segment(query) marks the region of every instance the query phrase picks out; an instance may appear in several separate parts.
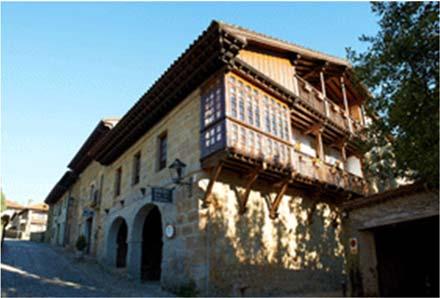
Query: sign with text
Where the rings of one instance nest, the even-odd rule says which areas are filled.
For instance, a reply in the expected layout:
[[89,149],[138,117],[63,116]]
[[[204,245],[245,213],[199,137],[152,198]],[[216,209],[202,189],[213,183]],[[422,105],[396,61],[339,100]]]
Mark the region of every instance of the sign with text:
[[152,190],[152,201],[157,202],[168,203],[172,203],[172,189],[163,188],[157,187],[153,187]]

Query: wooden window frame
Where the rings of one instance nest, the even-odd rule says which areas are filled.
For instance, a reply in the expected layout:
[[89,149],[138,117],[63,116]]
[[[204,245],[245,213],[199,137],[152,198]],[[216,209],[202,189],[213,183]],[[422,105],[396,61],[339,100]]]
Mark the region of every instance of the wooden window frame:
[[[168,135],[167,131],[163,131],[158,137],[157,140],[157,173],[165,168],[166,168],[167,164],[168,144]],[[165,150],[163,150],[163,143],[165,140]]]
[[121,166],[117,168],[115,172],[114,190],[114,197],[118,197],[121,193],[122,179],[122,166]]
[[133,156],[132,169],[132,185],[135,185],[139,183],[140,181],[141,160],[141,151],[139,151]]

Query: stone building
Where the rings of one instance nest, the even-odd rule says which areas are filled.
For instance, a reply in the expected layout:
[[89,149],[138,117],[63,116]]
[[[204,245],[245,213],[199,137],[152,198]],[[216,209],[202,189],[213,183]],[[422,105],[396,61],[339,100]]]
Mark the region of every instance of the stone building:
[[341,226],[341,203],[362,196],[366,187],[362,172],[361,157],[356,142],[365,123],[362,105],[365,91],[352,80],[351,67],[347,61],[242,28],[214,21],[168,69],[121,119],[100,121],[69,164],[69,169],[47,196],[46,203],[50,204],[48,231],[52,243],[73,248],[79,235],[85,235],[88,245],[87,252],[108,266],[122,268],[132,277],[143,280],[158,280],[165,289],[175,290],[194,283],[199,293],[209,295],[341,295],[341,281],[344,277],[344,244]]
[[[11,228],[15,228],[16,230],[15,236],[14,238],[26,240],[30,240],[33,233],[34,234],[44,235],[47,225],[47,215],[49,207],[45,204],[41,203],[36,204],[32,204],[23,207],[23,209],[19,211],[14,215],[10,224]],[[6,235],[8,236],[8,232]]]
[[345,202],[342,207],[344,211],[343,227],[350,246],[349,252],[346,256],[348,274],[351,287],[350,291],[352,296],[392,296],[397,297],[407,296],[418,297],[422,296],[439,297],[439,196],[438,189],[430,189],[420,183],[407,185],[363,198],[359,198]]

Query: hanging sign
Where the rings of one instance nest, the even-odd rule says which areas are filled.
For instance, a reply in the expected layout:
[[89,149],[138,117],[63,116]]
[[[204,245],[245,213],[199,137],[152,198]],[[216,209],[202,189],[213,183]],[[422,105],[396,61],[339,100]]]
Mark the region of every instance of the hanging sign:
[[152,187],[152,201],[157,202],[168,203],[172,203],[172,190],[170,189],[158,187]]

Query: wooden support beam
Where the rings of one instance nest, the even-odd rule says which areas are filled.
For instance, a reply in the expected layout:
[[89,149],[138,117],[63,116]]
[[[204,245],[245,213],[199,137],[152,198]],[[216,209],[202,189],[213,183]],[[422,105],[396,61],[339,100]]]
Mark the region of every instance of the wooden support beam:
[[341,147],[341,156],[344,163],[344,167],[345,167],[345,163],[347,159],[346,150],[346,143],[344,143]]
[[280,189],[276,197],[272,203],[271,201],[269,213],[269,217],[272,219],[276,219],[278,215],[277,211],[282,199],[288,188],[288,186],[290,181],[290,177],[284,180]]
[[290,58],[290,61],[292,65],[297,65],[299,62],[301,58],[301,55],[296,53],[293,53]]
[[331,144],[331,146],[335,148],[340,149],[343,147],[341,146],[346,146],[347,141],[347,137],[343,136],[345,137],[342,137],[338,139]]
[[340,80],[341,84],[341,87],[343,96],[343,100],[345,109],[345,113],[347,117],[348,125],[350,133],[354,132],[353,131],[351,119],[349,116],[350,116],[350,113],[349,109],[347,96],[345,84],[344,80],[344,76],[341,76]]
[[324,147],[323,148],[322,132],[320,131],[318,131],[316,135],[317,147],[317,154],[320,160],[321,159],[323,161],[325,160]]
[[260,168],[256,168],[255,170],[248,175],[248,181],[247,181],[244,193],[239,197],[239,214],[244,214],[246,211],[246,207],[247,203],[250,193],[252,185],[257,179],[260,171]]
[[320,122],[316,123],[310,126],[304,133],[305,135],[312,134],[316,135],[318,132],[323,130],[323,126],[322,123],[318,123]]
[[326,90],[325,85],[324,72],[322,69],[320,72],[321,89],[321,91],[324,96],[325,98],[326,96]]
[[344,78],[342,75],[340,78],[342,94],[343,96],[343,101],[345,109],[345,112],[348,117],[349,114],[349,109],[346,90],[344,79]]
[[313,75],[318,72],[324,72],[326,67],[330,64],[327,62],[325,62],[313,68],[307,73],[303,76],[303,79],[307,79]]
[[365,109],[363,105],[361,105],[361,115],[362,125],[365,126],[366,126],[366,120],[365,113]]
[[212,169],[210,178],[207,189],[206,189],[203,201],[202,207],[204,208],[208,207],[209,203],[210,203],[210,199],[212,192],[212,191],[214,184],[218,178],[223,166],[223,162],[221,161],[219,161],[216,166]]

